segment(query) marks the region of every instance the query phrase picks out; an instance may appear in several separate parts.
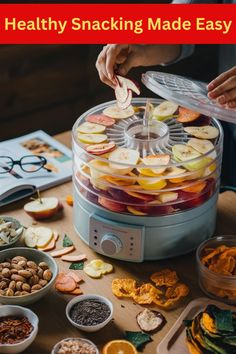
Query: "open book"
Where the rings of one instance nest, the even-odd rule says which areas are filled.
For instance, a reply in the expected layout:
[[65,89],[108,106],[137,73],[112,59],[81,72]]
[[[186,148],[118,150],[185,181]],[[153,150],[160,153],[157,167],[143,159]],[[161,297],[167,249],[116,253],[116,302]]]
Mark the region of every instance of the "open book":
[[7,161],[5,157],[7,156],[18,162],[23,156],[32,155],[44,156],[47,160],[45,166],[37,171],[31,172],[24,172],[19,165],[14,165],[11,172],[0,173],[0,207],[7,204],[33,194],[38,190],[43,190],[64,182],[71,179],[72,173],[72,151],[41,130],[38,131],[13,139],[2,142],[0,142],[0,163],[3,161],[0,168],[0,172],[4,172],[4,161]]

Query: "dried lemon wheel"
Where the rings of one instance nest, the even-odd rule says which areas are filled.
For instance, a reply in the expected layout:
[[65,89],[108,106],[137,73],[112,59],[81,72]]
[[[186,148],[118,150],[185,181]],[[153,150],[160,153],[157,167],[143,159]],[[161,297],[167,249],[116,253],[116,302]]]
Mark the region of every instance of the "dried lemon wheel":
[[133,344],[128,341],[124,340],[112,340],[105,345],[102,350],[102,354],[138,354],[137,350],[136,349]]

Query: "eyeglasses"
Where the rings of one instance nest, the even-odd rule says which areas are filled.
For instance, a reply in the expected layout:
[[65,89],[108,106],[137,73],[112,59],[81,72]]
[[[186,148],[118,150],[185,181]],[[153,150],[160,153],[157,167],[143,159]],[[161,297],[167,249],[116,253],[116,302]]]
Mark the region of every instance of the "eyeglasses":
[[49,172],[52,172],[44,166],[47,164],[47,160],[45,157],[36,155],[25,155],[27,156],[23,156],[20,160],[13,160],[11,157],[7,156],[0,156],[0,174],[9,173],[10,173],[15,165],[19,165],[22,170],[29,173],[35,172],[43,168]]

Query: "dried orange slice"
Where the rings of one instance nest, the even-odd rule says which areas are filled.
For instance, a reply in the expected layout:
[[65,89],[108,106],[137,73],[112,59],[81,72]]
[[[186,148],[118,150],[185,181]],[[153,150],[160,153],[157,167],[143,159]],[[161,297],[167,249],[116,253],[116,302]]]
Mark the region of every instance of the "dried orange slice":
[[120,298],[125,297],[132,297],[133,293],[136,289],[136,281],[133,279],[114,279],[112,282],[112,291],[114,295]]
[[175,285],[178,281],[179,280],[176,272],[169,269],[163,269],[163,270],[153,273],[150,278],[155,284],[157,286],[171,286]]
[[125,340],[112,340],[105,345],[102,350],[102,354],[138,354],[137,350],[136,349],[133,344]]
[[136,289],[134,293],[132,295],[134,301],[139,304],[151,304],[154,300],[154,299],[159,297],[162,293],[159,289],[155,288],[152,284],[148,283],[147,283],[145,284],[144,284],[140,287]]

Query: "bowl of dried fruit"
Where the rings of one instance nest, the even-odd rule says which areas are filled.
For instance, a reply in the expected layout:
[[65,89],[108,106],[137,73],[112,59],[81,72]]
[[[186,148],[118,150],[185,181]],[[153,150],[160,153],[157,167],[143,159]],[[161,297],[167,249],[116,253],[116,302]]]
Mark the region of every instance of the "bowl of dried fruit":
[[0,251],[0,303],[4,304],[19,305],[26,305],[37,301],[41,298],[46,295],[55,282],[58,272],[58,267],[54,259],[49,255],[39,250],[20,247]]
[[102,296],[98,295],[81,295],[74,298],[67,304],[66,309],[66,315],[71,324],[80,330],[88,332],[94,332],[99,330],[106,326],[111,320],[113,315],[113,306],[111,302],[106,298]]
[[16,219],[9,216],[1,216],[0,219],[0,250],[1,250],[12,247],[13,246],[18,242],[21,237],[23,233],[24,229],[20,222]]
[[215,299],[223,301],[227,303],[236,304],[236,236],[218,236],[205,241],[198,247],[196,255],[198,264],[199,284],[202,290],[209,296]]
[[94,343],[89,340],[82,338],[66,338],[56,344],[52,350],[51,354],[71,354],[78,353],[95,354],[99,354],[98,348],[96,347]]
[[23,352],[27,348],[31,345],[35,338],[38,332],[38,323],[39,321],[37,315],[29,309],[19,306],[9,305],[5,305],[0,307],[1,316],[0,317],[1,328],[0,335],[0,352],[4,354],[14,354]]

